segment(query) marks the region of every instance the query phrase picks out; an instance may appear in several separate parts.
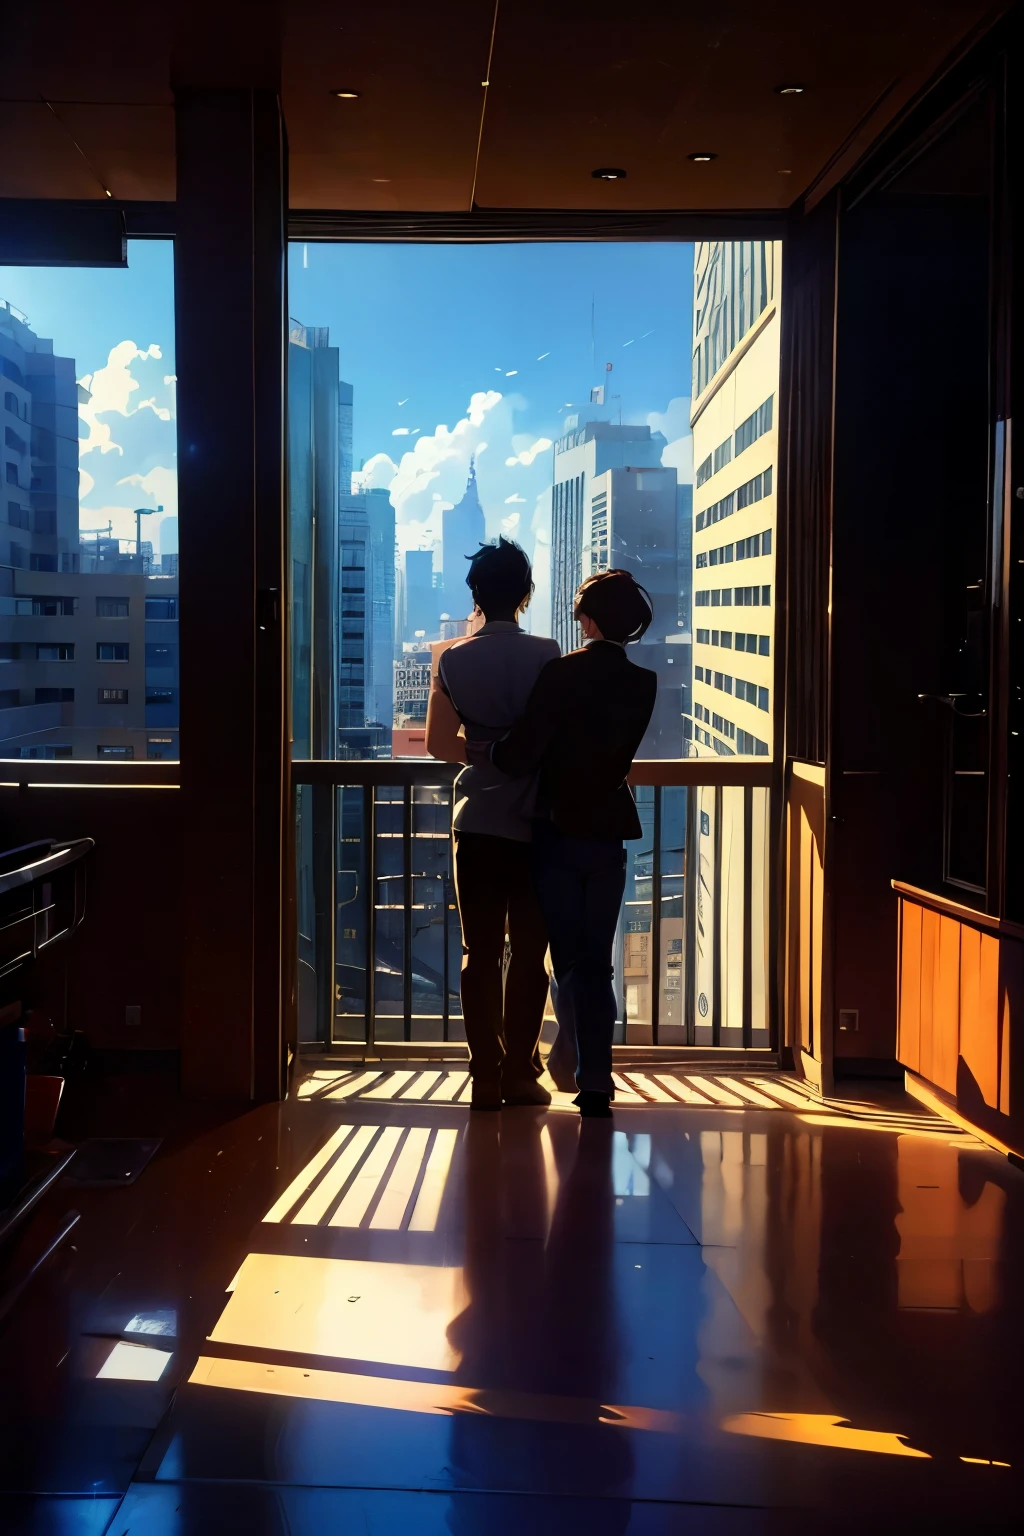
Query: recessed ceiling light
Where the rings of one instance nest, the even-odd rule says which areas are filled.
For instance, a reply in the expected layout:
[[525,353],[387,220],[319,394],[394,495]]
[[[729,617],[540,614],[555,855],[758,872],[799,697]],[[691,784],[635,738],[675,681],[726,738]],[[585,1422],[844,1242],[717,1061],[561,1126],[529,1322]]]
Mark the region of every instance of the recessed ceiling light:
[[697,163],[704,163],[712,161],[718,158],[717,153],[708,151],[694,152],[688,155],[688,159]]
[[359,99],[361,92],[349,89],[336,89],[331,92],[332,95],[340,99],[349,100]]
[[624,169],[611,167],[602,167],[592,171],[592,178],[610,181],[626,178],[627,173]]
[[796,95],[804,93],[806,87],[801,84],[783,84],[775,87],[775,93],[782,95]]

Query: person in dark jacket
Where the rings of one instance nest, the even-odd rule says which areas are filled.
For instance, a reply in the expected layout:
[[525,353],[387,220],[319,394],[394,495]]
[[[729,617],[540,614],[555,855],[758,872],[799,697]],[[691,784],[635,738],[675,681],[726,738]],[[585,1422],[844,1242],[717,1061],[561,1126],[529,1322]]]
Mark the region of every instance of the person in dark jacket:
[[654,616],[650,598],[628,571],[612,570],[587,578],[576,594],[574,613],[586,637],[583,647],[546,664],[537,680],[521,719],[489,749],[492,764],[514,778],[539,770],[538,813],[534,836],[534,877],[547,926],[557,993],[558,1024],[575,1046],[577,1101],[583,1116],[608,1116],[613,1095],[611,1046],[616,1015],[612,950],[625,882],[625,841],[641,837],[641,824],[626,778],[654,711],[658,675],[631,662],[624,647],[644,634]]

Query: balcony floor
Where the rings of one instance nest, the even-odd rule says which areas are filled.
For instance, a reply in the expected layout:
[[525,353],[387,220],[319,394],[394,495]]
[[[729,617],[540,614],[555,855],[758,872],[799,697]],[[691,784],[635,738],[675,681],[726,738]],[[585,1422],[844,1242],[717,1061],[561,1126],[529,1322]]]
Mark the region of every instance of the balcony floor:
[[[356,1092],[332,1100],[314,1076],[305,1095],[170,1139],[135,1185],[114,1191],[57,1189],[37,1221],[82,1211],[74,1239],[36,1279],[0,1331],[3,1531],[159,1536],[217,1533],[488,1533],[741,1533],[910,1529],[930,1532],[1013,1529],[1022,1494],[1019,1364],[1024,1355],[1024,1177],[996,1154],[892,1090],[821,1104],[783,1078],[677,1076],[654,1103],[641,1081],[610,1122],[581,1122],[569,1105],[477,1115],[419,1082],[424,1063],[377,1073]],[[741,1085],[769,1101],[730,1104]],[[338,1068],[334,1090],[358,1070]]]

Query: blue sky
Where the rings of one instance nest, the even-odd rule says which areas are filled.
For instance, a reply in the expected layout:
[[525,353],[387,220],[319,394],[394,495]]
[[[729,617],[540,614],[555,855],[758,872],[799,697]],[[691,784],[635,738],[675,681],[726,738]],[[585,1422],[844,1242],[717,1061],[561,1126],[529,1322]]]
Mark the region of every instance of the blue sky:
[[[329,327],[331,343],[339,348],[342,377],[354,385],[354,461],[367,463],[365,483],[390,486],[398,514],[400,546],[425,548],[440,534],[438,510],[463,492],[470,454],[475,452],[489,536],[505,529],[534,551],[547,535],[553,441],[562,433],[567,415],[598,416],[657,426],[674,445],[667,457],[686,479],[692,475],[688,420],[692,308],[693,246],[681,244],[611,243],[456,245],[295,245],[289,260],[289,310],[297,322]],[[609,400],[603,413],[589,406],[590,388],[607,382]]]
[[[355,386],[355,464],[366,461],[365,483],[390,486],[403,547],[428,547],[439,536],[441,508],[462,494],[473,453],[490,536],[505,530],[536,554],[548,538],[552,450],[571,413],[650,424],[669,440],[665,461],[692,476],[688,423],[693,249],[691,245],[641,243],[450,245],[292,245],[289,263],[289,313],[304,324],[326,326],[340,351],[342,376]],[[144,526],[158,547],[176,548],[176,435],[172,245],[168,242],[132,241],[127,270],[0,268],[0,291],[62,355],[70,355],[94,396],[82,423],[82,528],[103,527],[109,519],[121,538],[134,538],[133,506],[165,506],[163,537],[156,517]],[[610,386],[604,413],[589,406],[589,389],[600,382]]]

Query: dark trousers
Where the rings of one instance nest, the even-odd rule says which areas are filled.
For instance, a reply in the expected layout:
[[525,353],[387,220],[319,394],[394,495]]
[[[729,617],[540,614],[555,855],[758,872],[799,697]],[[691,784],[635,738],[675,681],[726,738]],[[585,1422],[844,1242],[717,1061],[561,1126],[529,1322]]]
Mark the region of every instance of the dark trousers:
[[[539,1074],[535,1062],[548,986],[544,962],[548,939],[534,884],[531,844],[507,838],[474,833],[456,833],[455,874],[463,944],[461,994],[472,1076],[478,1081],[517,1083],[534,1081]],[[510,957],[507,972],[503,975],[506,933],[509,939]]]
[[581,1091],[612,1092],[612,1041],[616,1018],[612,950],[625,884],[625,850],[620,840],[587,840],[564,836],[548,823],[538,823],[533,850],[537,890],[548,931],[556,987],[555,1004],[560,1033],[556,1046],[560,1054],[575,1048],[577,1086]]

